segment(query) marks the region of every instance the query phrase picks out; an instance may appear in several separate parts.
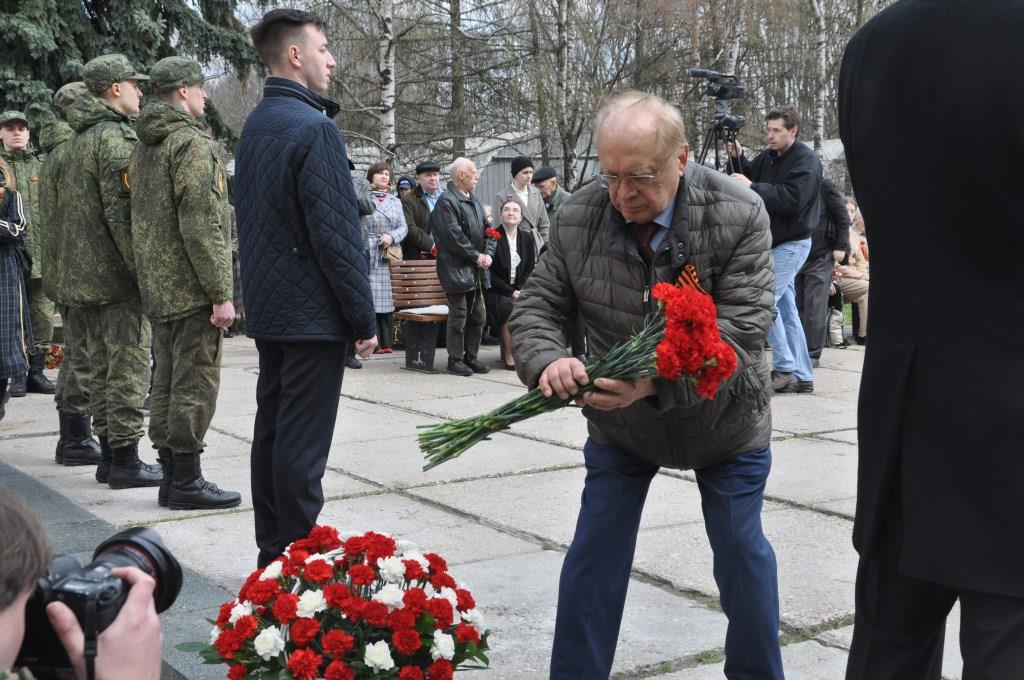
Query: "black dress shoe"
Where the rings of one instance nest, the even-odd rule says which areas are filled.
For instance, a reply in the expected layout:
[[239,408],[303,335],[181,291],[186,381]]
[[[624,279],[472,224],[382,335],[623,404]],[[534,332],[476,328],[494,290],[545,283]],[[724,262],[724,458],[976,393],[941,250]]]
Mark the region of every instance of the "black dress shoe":
[[485,374],[489,372],[489,368],[480,364],[475,356],[465,355],[463,362],[473,373],[481,374]]
[[447,371],[452,374],[464,377],[467,377],[473,375],[473,370],[462,361],[449,357]]
[[357,359],[353,354],[346,359],[346,367],[350,369],[360,369],[363,367],[362,362]]
[[857,345],[866,346],[867,342],[867,336],[855,336],[855,341]]

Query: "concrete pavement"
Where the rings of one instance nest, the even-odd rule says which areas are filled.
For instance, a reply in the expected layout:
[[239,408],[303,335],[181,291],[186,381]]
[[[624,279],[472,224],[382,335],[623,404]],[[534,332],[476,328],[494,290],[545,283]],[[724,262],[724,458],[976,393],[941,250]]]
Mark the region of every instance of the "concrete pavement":
[[[499,368],[496,348],[484,348],[480,356],[496,369],[484,376],[427,375],[403,370],[403,353],[374,356],[359,370],[347,370],[324,486],[327,501],[320,520],[342,529],[383,531],[439,553],[449,561],[453,575],[472,589],[492,629],[491,680],[545,678],[550,654],[559,570],[574,527],[584,475],[581,450],[586,434],[585,421],[576,408],[538,417],[482,443],[461,458],[424,474],[416,439],[417,426],[482,412],[523,393],[514,373]],[[188,571],[180,600],[164,616],[166,677],[224,678],[225,666],[202,666],[196,657],[172,649],[183,641],[206,640],[219,603],[231,598],[256,562],[248,468],[258,364],[254,343],[246,338],[226,339],[221,393],[203,465],[207,477],[222,487],[242,492],[242,507],[222,512],[177,512],[157,507],[155,488],[112,492],[93,481],[93,468],[63,468],[52,463],[57,421],[51,398],[35,395],[11,401],[0,429],[0,483],[13,488],[42,516],[55,548],[87,558],[90,548],[119,528],[147,524],[157,529]],[[856,483],[856,403],[863,351],[857,348],[824,351],[813,394],[774,397],[773,462],[763,520],[778,557],[784,662],[790,680],[836,680],[842,678],[851,635],[856,557],[850,542]],[[691,473],[665,470],[653,482],[641,526],[634,570],[615,662],[615,677],[690,680],[722,677],[722,649],[726,622],[719,608],[696,483]],[[961,678],[956,609],[948,625],[944,678]],[[139,448],[151,463],[156,457],[145,440]]]

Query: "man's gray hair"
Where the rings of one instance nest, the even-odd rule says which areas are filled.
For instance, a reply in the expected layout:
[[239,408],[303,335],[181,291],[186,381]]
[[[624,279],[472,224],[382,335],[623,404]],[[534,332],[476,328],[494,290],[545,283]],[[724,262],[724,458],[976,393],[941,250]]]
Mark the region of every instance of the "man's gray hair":
[[610,95],[602,102],[593,120],[592,128],[595,144],[597,144],[601,129],[608,118],[632,109],[650,112],[656,116],[658,133],[657,148],[660,153],[680,151],[687,142],[684,120],[679,110],[658,95],[637,90],[627,90]]
[[468,166],[474,165],[472,161],[465,157],[458,157],[448,166],[448,175],[453,178],[460,172],[468,169]]

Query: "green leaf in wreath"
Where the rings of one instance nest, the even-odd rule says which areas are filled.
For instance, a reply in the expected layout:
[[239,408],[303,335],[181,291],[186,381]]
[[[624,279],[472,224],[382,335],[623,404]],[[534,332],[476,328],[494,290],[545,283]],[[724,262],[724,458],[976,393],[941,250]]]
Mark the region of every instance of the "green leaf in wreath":
[[199,653],[210,647],[207,644],[199,642],[184,642],[175,646],[175,649],[183,652],[194,653]]

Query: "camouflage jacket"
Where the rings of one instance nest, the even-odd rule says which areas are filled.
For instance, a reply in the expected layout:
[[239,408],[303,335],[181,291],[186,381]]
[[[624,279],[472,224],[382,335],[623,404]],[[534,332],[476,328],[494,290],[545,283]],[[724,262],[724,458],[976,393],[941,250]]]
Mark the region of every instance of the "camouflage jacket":
[[41,239],[38,228],[40,203],[38,186],[39,182],[41,161],[39,157],[30,149],[7,151],[0,151],[0,155],[10,164],[14,172],[17,191],[22,195],[27,215],[27,226],[26,235],[29,254],[33,261],[31,278],[35,279],[41,277],[40,258]]
[[144,107],[136,126],[140,141],[131,157],[128,174],[132,190],[132,235],[144,311],[153,322],[165,322],[184,317],[212,304],[232,299],[232,267],[226,178],[219,148],[194,117],[175,107],[159,102]]
[[130,223],[130,186],[126,172],[130,155],[137,141],[132,120],[99,98],[85,97],[74,104],[67,113],[68,122],[76,133],[68,143],[63,165],[61,212],[63,219],[63,238],[59,241],[56,262],[57,287],[65,304],[75,306],[117,303],[138,298]]
[[63,237],[63,223],[58,205],[61,194],[62,179],[61,181],[62,164],[68,148],[65,144],[75,133],[65,121],[54,121],[45,125],[40,131],[40,145],[46,154],[41,165],[38,189],[40,208],[34,230],[41,234],[40,258],[34,262],[33,272],[39,271],[43,276],[43,289],[46,296],[55,302],[62,303],[64,296],[57,286],[59,277],[55,276],[59,242]]

